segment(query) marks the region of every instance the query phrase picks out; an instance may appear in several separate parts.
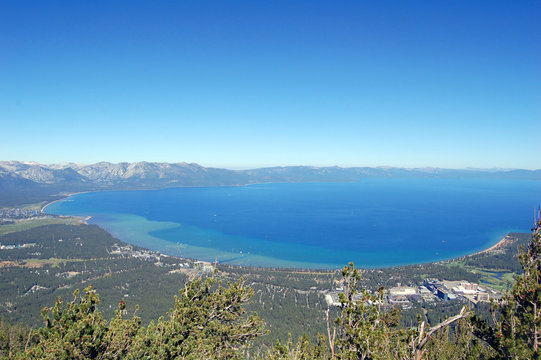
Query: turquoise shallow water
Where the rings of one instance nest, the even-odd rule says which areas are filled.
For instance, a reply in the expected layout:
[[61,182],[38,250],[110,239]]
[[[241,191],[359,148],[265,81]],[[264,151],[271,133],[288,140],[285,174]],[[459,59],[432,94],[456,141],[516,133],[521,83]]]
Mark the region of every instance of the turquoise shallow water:
[[148,191],[127,191],[83,193],[49,205],[45,211],[54,214],[92,216],[90,221],[103,227],[121,240],[173,255],[245,265],[314,268],[335,268],[351,261],[362,267],[373,267],[417,263],[447,259],[484,249],[499,241],[509,231],[528,232],[531,226],[533,210],[541,203],[541,182],[529,181],[424,179],[372,179],[356,183],[269,184],[234,187],[180,188]]

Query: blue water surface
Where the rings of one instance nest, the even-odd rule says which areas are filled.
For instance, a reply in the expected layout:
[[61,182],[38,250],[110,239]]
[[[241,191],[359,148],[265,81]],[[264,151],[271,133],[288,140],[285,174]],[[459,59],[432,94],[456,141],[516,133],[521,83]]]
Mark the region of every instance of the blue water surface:
[[46,213],[66,215],[92,216],[90,222],[102,226],[121,240],[173,255],[245,265],[316,268],[340,267],[351,261],[361,267],[374,267],[427,262],[452,258],[481,250],[495,244],[510,231],[529,232],[532,224],[534,209],[541,204],[541,182],[532,181],[441,179],[370,179],[355,183],[303,183],[267,184],[233,187],[209,187],[175,188],[162,190],[98,192],[79,194],[47,206]]

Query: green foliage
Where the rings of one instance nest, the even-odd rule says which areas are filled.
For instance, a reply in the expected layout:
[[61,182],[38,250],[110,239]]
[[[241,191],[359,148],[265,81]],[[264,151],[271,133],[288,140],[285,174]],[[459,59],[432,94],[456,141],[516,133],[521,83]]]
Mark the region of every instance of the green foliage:
[[[43,307],[53,305],[57,298],[70,299],[74,288],[85,288],[90,282],[100,295],[100,311],[108,320],[113,317],[119,299],[124,298],[128,308],[133,309],[136,303],[141,305],[141,311],[137,312],[144,324],[167,312],[171,305],[171,301],[179,288],[183,288],[187,275],[183,273],[168,274],[170,270],[179,268],[178,263],[187,263],[187,260],[170,257],[161,257],[162,266],[156,266],[155,260],[149,261],[132,257],[111,254],[110,250],[115,243],[122,246],[127,245],[114,238],[98,226],[81,224],[77,226],[62,225],[46,226],[1,236],[0,243],[4,245],[20,245],[33,242],[36,246],[0,251],[0,262],[10,261],[12,265],[0,266],[0,316],[8,321],[21,322],[29,326],[39,326],[43,323],[39,312]],[[36,285],[40,286],[38,291],[31,290]]]
[[242,358],[241,350],[248,345],[249,341],[265,333],[264,323],[255,313],[246,317],[242,304],[246,303],[253,295],[253,291],[240,280],[225,287],[213,277],[205,280],[196,279],[186,285],[184,290],[180,291],[180,296],[175,298],[175,305],[169,314],[167,318],[162,317],[156,322],[151,322],[148,327],[139,332],[134,342],[134,348],[127,358],[132,359],[148,358],[157,359],[169,359],[173,358],[194,359],[206,358],[221,359],[235,359]]
[[8,359],[12,358],[17,354],[24,351],[25,347],[34,345],[36,341],[36,337],[33,333],[31,328],[25,326],[20,324],[14,324],[6,322],[3,318],[0,321],[0,359]]
[[338,326],[337,339],[333,341],[334,334],[331,338],[331,350],[339,359],[385,359],[408,358],[412,351],[410,345],[415,334],[413,330],[406,330],[398,327],[400,316],[397,307],[385,312],[383,308],[383,288],[379,289],[374,295],[365,290],[360,291],[360,298],[356,299],[358,284],[361,278],[359,271],[350,262],[349,266],[344,267],[343,274],[345,285],[345,292],[340,294],[340,299],[342,311],[340,316],[335,322]]
[[[422,328],[422,320],[436,324],[459,312],[461,304],[455,301],[411,308],[404,318],[396,309],[383,304],[383,290],[375,285],[415,284],[427,275],[445,278],[466,279],[467,270],[463,267],[440,264],[426,264],[391,269],[357,270],[351,264],[344,268],[341,281],[338,272],[245,268],[220,265],[220,282],[217,278],[199,279],[186,283],[187,274],[171,273],[181,259],[161,258],[162,265],[133,258],[112,256],[106,250],[118,241],[97,227],[84,225],[76,226],[59,225],[39,228],[0,237],[1,243],[12,244],[36,243],[35,247],[10,250],[2,254],[5,260],[18,261],[22,265],[0,268],[3,280],[0,284],[0,315],[14,318],[24,312],[27,321],[37,314],[36,307],[51,304],[58,295],[69,296],[69,287],[91,282],[108,302],[102,303],[93,288],[87,288],[82,296],[76,293],[71,303],[60,301],[44,311],[46,326],[37,331],[4,323],[0,327],[0,358],[100,358],[104,359],[173,358],[240,358],[264,354],[269,359],[444,359],[533,358],[540,357],[535,347],[539,325],[539,262],[539,224],[537,224],[533,243],[519,256],[525,270],[512,292],[493,312],[495,323],[486,323],[477,317],[470,323],[446,323],[444,327]],[[169,313],[145,327],[137,315],[126,318],[126,306],[132,309],[135,302],[142,302],[141,319],[155,319],[171,306],[165,299],[171,299],[179,288],[183,288]],[[341,297],[342,307],[327,309],[321,290],[333,288],[338,283],[347,289]],[[271,335],[265,338],[262,320],[255,314],[255,310],[270,322]],[[126,298],[115,312],[111,299]],[[39,267],[24,266],[24,262],[44,261]],[[495,351],[472,335],[472,325],[476,336],[488,342]],[[43,287],[37,292],[28,291],[34,284]],[[251,344],[261,347],[248,354]],[[417,321],[414,316],[422,311],[424,316]],[[77,274],[71,277],[64,276],[68,271]],[[327,330],[327,337],[318,334]],[[247,302],[255,294],[253,303]],[[328,320],[337,317],[336,323]]]
[[[0,267],[0,316],[9,321],[23,322],[29,326],[41,326],[40,308],[53,304],[58,296],[69,300],[74,288],[85,288],[90,282],[101,296],[100,310],[105,318],[110,319],[114,314],[118,300],[123,297],[130,310],[137,303],[141,307],[138,313],[144,325],[166,313],[171,308],[171,299],[185,283],[188,275],[184,273],[169,273],[188,260],[171,257],[160,259],[164,266],[156,266],[154,262],[130,257],[115,256],[109,252],[114,243],[127,246],[96,226],[83,224],[78,226],[57,225],[37,228],[0,237],[0,243],[17,245],[36,243],[35,247],[0,251],[0,261],[19,261],[20,266],[10,266]],[[334,289],[341,280],[340,271],[260,268],[247,268],[222,264],[218,268],[222,279],[233,282],[242,276],[254,291],[253,301],[245,306],[248,311],[254,311],[264,318],[271,333],[255,340],[255,346],[273,346],[277,337],[286,344],[289,332],[295,340],[304,334],[315,340],[318,333],[326,333],[325,313],[327,306],[323,290]],[[479,282],[479,275],[473,274],[463,267],[435,263],[383,269],[363,269],[359,286],[375,293],[380,286],[387,288],[396,286],[398,282],[415,287],[427,276],[445,279],[465,280]],[[434,325],[459,312],[463,304],[453,301],[438,303],[414,303],[412,309],[402,311],[401,322],[403,327],[415,327],[417,314],[425,311],[427,321]],[[516,241],[504,255],[509,258],[515,256]],[[339,311],[338,307],[331,307],[331,319],[337,318]],[[30,291],[35,284],[41,286],[37,292]],[[66,276],[69,271],[74,275]]]
[[524,233],[511,233],[507,235],[507,237],[510,243],[509,247],[490,252],[485,252],[469,256],[464,258],[464,265],[475,268],[490,269],[498,270],[498,272],[503,272],[508,271],[521,274],[522,270],[521,264],[516,255],[520,244],[528,244],[531,239],[531,235]]
[[124,318],[125,304],[122,300],[114,316],[108,323],[97,308],[100,301],[99,296],[92,287],[86,288],[82,297],[77,289],[74,293],[74,299],[66,305],[60,298],[52,308],[45,307],[42,312],[45,326],[37,330],[37,342],[26,350],[18,353],[17,357],[23,359],[139,359],[143,358],[162,359],[182,358],[187,359],[209,358],[218,359],[235,359],[242,358],[242,350],[247,346],[250,340],[265,333],[263,321],[255,314],[247,315],[243,307],[253,294],[252,290],[244,285],[242,279],[225,287],[214,278],[198,279],[188,283],[175,300],[175,305],[166,319],[162,317],[156,322],[151,322],[148,327],[142,327],[139,317]]
[[429,342],[425,347],[422,359],[429,360],[447,360],[470,359],[491,359],[494,355],[494,351],[483,342],[474,336],[472,333],[470,324],[466,318],[462,318],[456,322],[453,326],[446,327],[432,336]]
[[537,220],[533,229],[532,240],[527,249],[520,253],[519,257],[524,273],[518,277],[511,291],[498,303],[494,303],[494,326],[490,326],[487,322],[475,316],[472,319],[475,335],[487,342],[498,354],[499,358],[514,359],[541,359],[540,340],[541,336],[541,219]]
[[460,314],[448,319],[433,328],[425,327],[425,323],[418,318],[419,327],[400,328],[400,312],[398,308],[385,306],[383,300],[383,287],[371,295],[366,289],[358,291],[358,285],[361,279],[361,273],[351,263],[343,269],[344,293],[340,293],[341,311],[333,328],[328,321],[328,338],[319,334],[315,344],[306,336],[301,336],[295,344],[290,338],[285,344],[279,342],[266,354],[269,359],[423,359],[489,359],[493,354],[486,345],[473,336],[469,324],[466,320],[467,312],[463,310]]
[[123,303],[121,303],[115,317],[108,323],[97,309],[99,302],[99,296],[91,286],[84,290],[84,296],[80,297],[78,289],[74,293],[74,300],[64,305],[62,300],[58,299],[53,307],[43,309],[42,315],[46,325],[38,330],[38,343],[23,353],[21,358],[30,359],[86,359],[90,358],[103,359],[113,359],[118,358],[128,353],[133,339],[140,327],[140,319],[135,316],[130,319],[123,319]]
[[318,334],[315,344],[307,335],[300,336],[295,345],[290,334],[288,340],[285,344],[281,344],[279,340],[277,340],[275,346],[267,353],[265,358],[269,360],[284,360],[288,359],[305,360],[320,359],[322,360],[331,359],[331,353],[327,344],[327,340],[325,336]]
[[41,259],[48,259],[52,258],[63,259],[83,259],[104,258],[111,257],[107,251],[110,246],[116,242],[120,242],[102,229],[95,225],[68,225],[56,224],[41,226],[26,230],[7,234],[0,237],[0,242],[4,245],[21,245],[25,243],[34,243],[36,247],[28,248],[23,248],[7,251],[2,254],[2,259],[7,260],[15,260],[28,259],[28,253],[40,253],[31,257]]
[[[327,306],[324,293],[320,290],[331,289],[335,286],[335,280],[339,279],[340,275],[337,271],[319,270],[282,269],[276,268],[247,268],[222,264],[218,266],[221,276],[233,282],[240,277],[244,278],[246,282],[255,291],[252,303],[247,305],[247,310],[257,312],[265,321],[271,334],[256,339],[254,345],[261,348],[274,346],[278,338],[284,345],[288,340],[288,334],[291,334],[293,339],[297,339],[305,334],[312,339],[316,339],[318,333],[326,333],[325,313]],[[333,308],[332,313],[333,319],[337,314],[339,309]]]

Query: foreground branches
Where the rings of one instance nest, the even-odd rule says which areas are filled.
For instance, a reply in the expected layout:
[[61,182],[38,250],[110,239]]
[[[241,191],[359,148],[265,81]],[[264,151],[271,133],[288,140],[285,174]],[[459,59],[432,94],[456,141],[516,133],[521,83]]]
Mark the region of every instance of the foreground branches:
[[489,326],[488,322],[477,317],[473,317],[472,321],[475,335],[487,342],[498,354],[499,358],[512,359],[541,359],[540,343],[541,319],[541,285],[540,281],[541,275],[541,220],[539,213],[532,231],[532,241],[527,248],[520,253],[519,257],[524,273],[518,277],[510,293],[505,296],[500,302],[495,304],[493,311],[494,317],[494,326]]
[[107,322],[98,310],[99,297],[91,287],[86,288],[82,297],[76,290],[73,300],[65,305],[60,298],[52,308],[45,308],[42,312],[46,325],[38,330],[36,343],[28,347],[17,356],[22,359],[139,359],[143,358],[162,359],[182,358],[187,359],[211,358],[216,359],[233,359],[242,358],[242,349],[248,345],[250,340],[265,333],[263,321],[255,313],[247,317],[243,306],[253,295],[252,290],[244,285],[242,279],[225,287],[213,277],[205,280],[197,279],[188,283],[175,300],[175,305],[167,317],[162,317],[145,328],[141,326],[141,321],[135,314],[130,318],[124,318],[125,304],[121,302],[114,318]]
[[215,278],[209,278],[204,281],[199,279],[190,282],[175,300],[175,306],[167,318],[160,318],[156,323],[152,323],[140,332],[135,342],[135,348],[128,358],[133,359],[147,358],[158,359],[173,359],[177,358],[188,359],[233,359],[242,358],[241,349],[251,340],[266,333],[263,322],[256,313],[244,318],[245,311],[242,305],[252,297],[253,291],[244,285],[243,281],[238,281],[228,287],[224,287]]

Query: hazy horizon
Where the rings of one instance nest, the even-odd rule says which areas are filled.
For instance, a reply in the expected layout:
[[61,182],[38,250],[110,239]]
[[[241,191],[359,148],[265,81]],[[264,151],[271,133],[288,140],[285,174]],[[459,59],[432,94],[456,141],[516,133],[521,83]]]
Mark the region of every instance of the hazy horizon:
[[309,164],[277,165],[263,166],[239,167],[213,166],[194,162],[180,161],[169,162],[165,161],[148,161],[144,160],[131,162],[127,161],[123,161],[113,162],[104,160],[93,163],[85,163],[73,161],[69,161],[52,163],[43,163],[31,160],[0,160],[0,162],[18,162],[28,164],[35,164],[49,166],[67,165],[72,164],[82,166],[88,166],[100,163],[118,164],[125,163],[133,164],[140,163],[158,163],[181,164],[193,164],[207,168],[217,168],[229,170],[248,170],[268,168],[293,167],[326,168],[332,168],[336,167],[341,168],[375,168],[382,169],[389,168],[415,170],[435,169],[448,170],[482,171],[502,171],[525,170],[533,171],[537,170],[541,170],[541,168],[511,168],[489,167],[474,167],[452,168],[429,166],[409,167],[380,165],[375,166],[357,165],[350,166],[328,165],[320,165],[320,166]]

